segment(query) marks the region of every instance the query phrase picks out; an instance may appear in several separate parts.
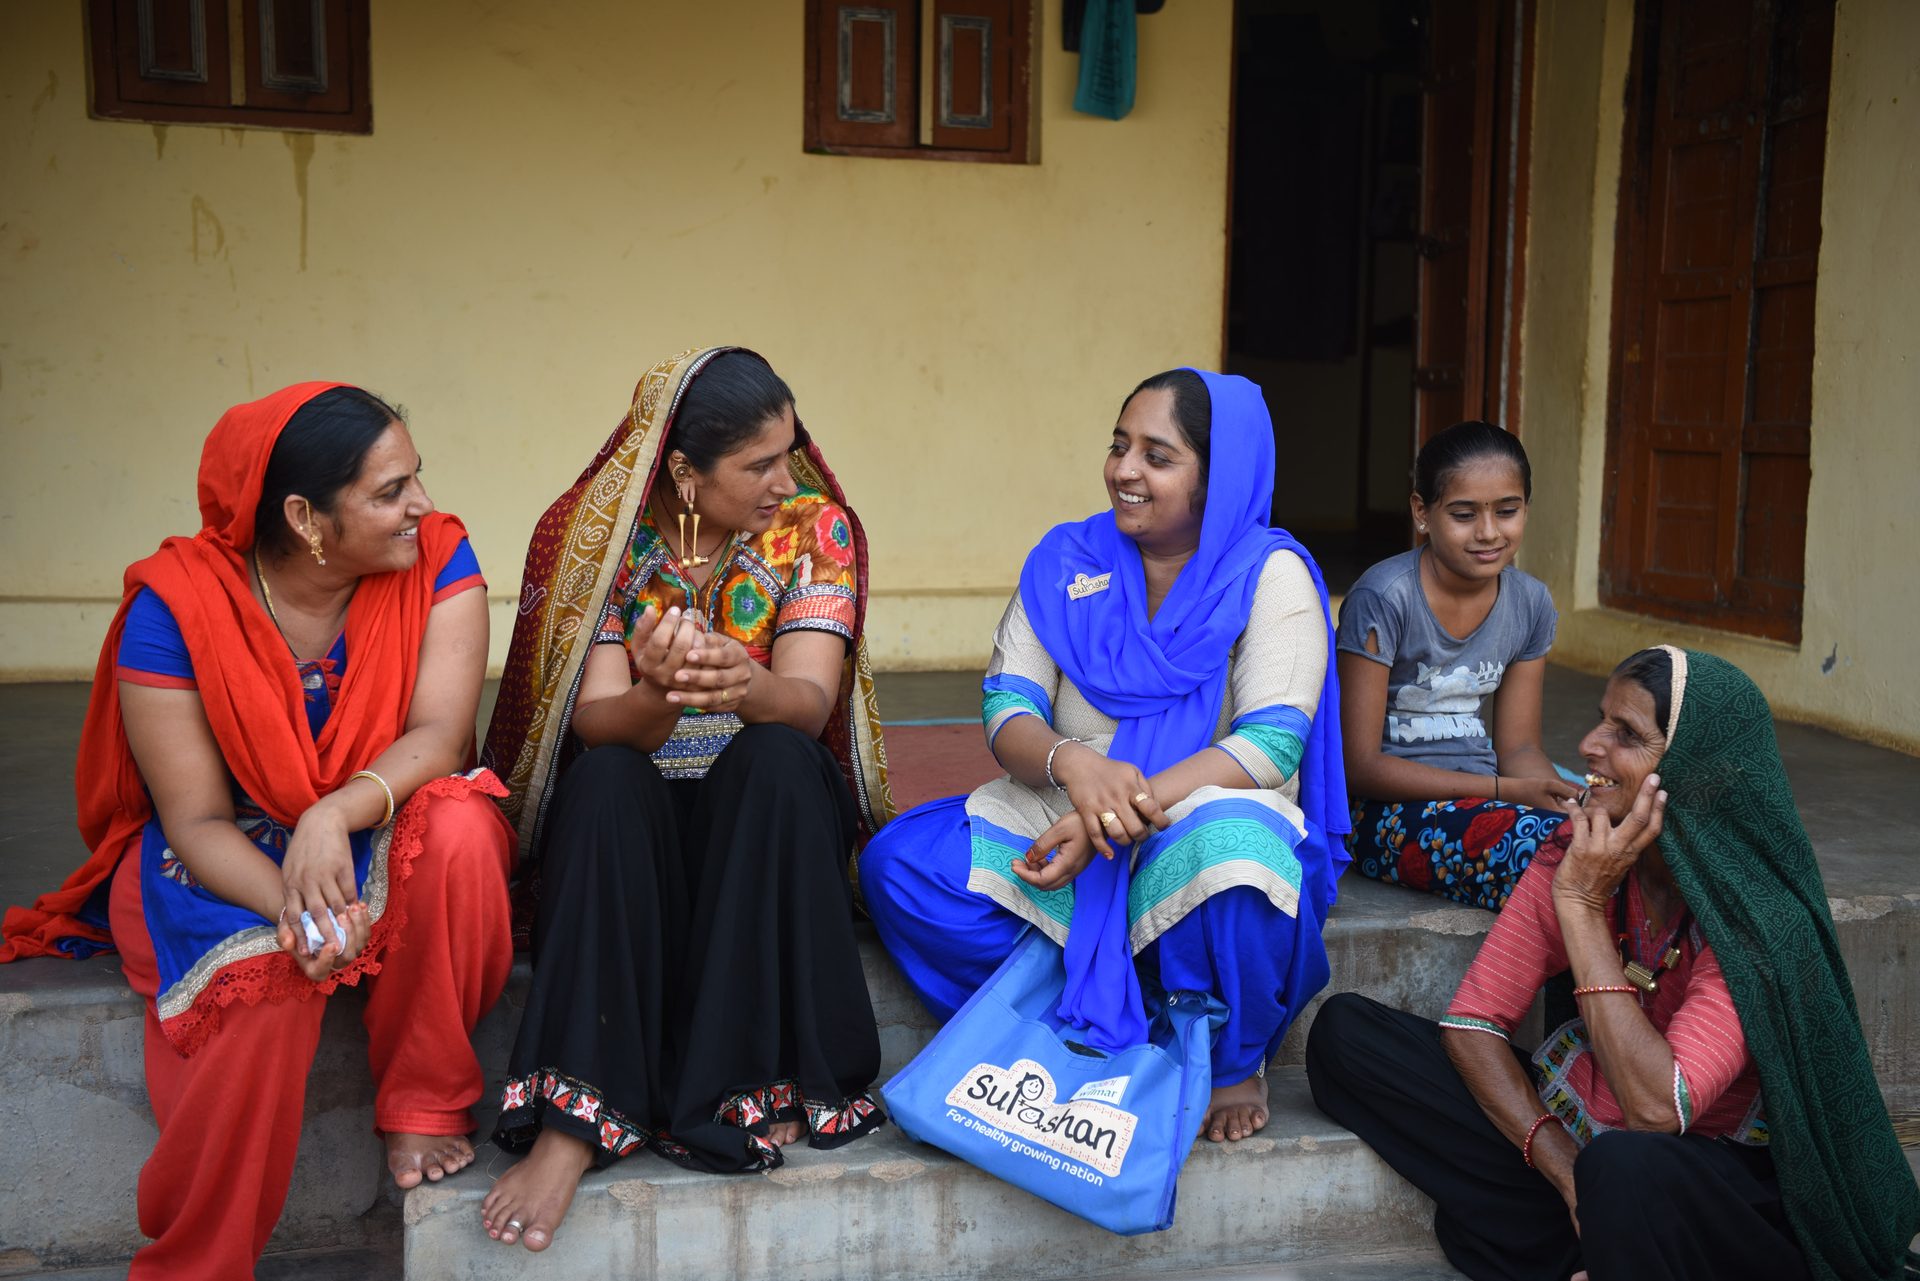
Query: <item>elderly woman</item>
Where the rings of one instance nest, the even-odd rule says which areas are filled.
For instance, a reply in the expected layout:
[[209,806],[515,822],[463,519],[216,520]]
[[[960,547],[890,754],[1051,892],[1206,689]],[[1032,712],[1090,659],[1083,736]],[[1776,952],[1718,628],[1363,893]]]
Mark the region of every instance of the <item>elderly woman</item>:
[[859,830],[885,811],[870,687],[860,646],[865,559],[861,530],[795,415],[793,393],[760,356],[734,347],[673,356],[640,379],[630,412],[574,486],[543,517],[530,549],[523,610],[487,749],[505,765],[528,847],[540,854],[533,988],[511,1060],[495,1141],[528,1157],[501,1177],[482,1208],[489,1235],[539,1251],[550,1245],[583,1171],[647,1147],[684,1166],[722,1173],[775,1168],[787,1143],[836,1148],[884,1122],[868,1089],[879,1068],[878,1037],[853,930],[848,862]]
[[203,529],[132,565],[97,668],[78,764],[79,818],[93,857],[57,892],[6,916],[3,959],[119,949],[132,987],[147,998],[146,1075],[160,1138],[139,1179],[139,1226],[154,1242],[134,1256],[131,1278],[248,1279],[285,1202],[299,1140],[304,1090],[328,992],[368,980],[367,1025],[376,1091],[375,1117],[395,1180],[404,1188],[463,1168],[482,1078],[468,1035],[503,987],[510,964],[512,834],[489,797],[505,792],[487,771],[447,778],[468,762],[488,643],[484,585],[459,521],[435,511],[419,480],[420,458],[397,411],[358,388],[308,382],[227,411],[206,441],[198,478]]
[[1345,857],[1339,838],[1347,826],[1327,599],[1315,563],[1292,537],[1268,526],[1274,465],[1273,428],[1258,387],[1243,378],[1179,369],[1148,378],[1126,398],[1106,452],[1104,475],[1112,510],[1052,530],[1030,556],[997,633],[982,706],[989,746],[1008,774],[967,796],[929,803],[896,820],[869,844],[859,864],[864,898],[886,945],[930,1010],[948,1019],[995,970],[1029,923],[1065,946],[1068,980],[1061,1011],[1097,1049],[1115,1050],[1146,1039],[1136,961],[1167,990],[1210,991],[1231,1009],[1213,1050],[1214,1098],[1202,1131],[1215,1140],[1244,1138],[1266,1124],[1265,1062],[1295,1015],[1329,977],[1321,931]]
[[[1614,1281],[1897,1278],[1920,1220],[1920,1198],[1881,1101],[1815,859],[1781,765],[1766,700],[1739,669],[1711,655],[1663,646],[1634,655],[1616,669],[1600,704],[1601,722],[1579,746],[1595,785],[1523,875],[1439,1024],[1343,994],[1323,1005],[1308,1042],[1308,1068],[1316,1102],[1436,1201],[1435,1232],[1450,1261],[1472,1278]],[[1530,1059],[1507,1043],[1543,978],[1570,968],[1580,1016],[1551,1034]]]

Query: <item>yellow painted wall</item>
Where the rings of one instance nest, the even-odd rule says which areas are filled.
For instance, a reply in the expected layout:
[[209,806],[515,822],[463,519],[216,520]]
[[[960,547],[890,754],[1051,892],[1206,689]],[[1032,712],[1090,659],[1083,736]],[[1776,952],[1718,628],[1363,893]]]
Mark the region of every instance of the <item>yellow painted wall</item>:
[[1101,506],[1100,455],[1120,398],[1140,377],[1173,364],[1218,361],[1224,269],[1231,5],[1200,0],[1140,20],[1139,106],[1119,124],[1070,112],[1077,59],[1058,50],[1059,0],[1038,6],[1040,165],[1016,166],[818,157],[801,152],[802,10],[799,0],[697,5],[600,0],[374,6],[374,135],[354,138],[88,120],[80,3],[8,5],[0,63],[0,678],[90,673],[125,563],[197,525],[192,484],[201,439],[226,405],[313,376],[361,382],[408,407],[435,499],[467,520],[493,587],[495,666],[504,654],[527,531],[621,415],[638,372],[672,349],[728,340],[756,347],[786,376],[873,538],[872,643],[877,663],[897,668],[980,665],[1024,552],[1047,526]]
[[1609,0],[1602,5],[1542,5],[1537,60],[1524,377],[1524,438],[1535,464],[1536,495],[1522,564],[1549,583],[1563,612],[1556,658],[1598,671],[1650,642],[1673,641],[1719,652],[1754,675],[1779,713],[1920,751],[1920,684],[1911,676],[1920,609],[1914,488],[1920,469],[1920,362],[1912,354],[1920,323],[1920,8],[1899,0],[1840,0],[1836,27],[1817,289],[1804,630],[1798,647],[1656,622],[1599,607],[1613,257],[1632,0]]

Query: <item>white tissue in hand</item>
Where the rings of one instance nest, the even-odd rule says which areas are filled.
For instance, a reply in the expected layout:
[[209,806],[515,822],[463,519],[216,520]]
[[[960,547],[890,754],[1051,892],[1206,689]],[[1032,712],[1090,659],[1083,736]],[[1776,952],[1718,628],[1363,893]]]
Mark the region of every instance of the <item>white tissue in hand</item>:
[[[310,911],[303,911],[300,918],[306,937],[310,954],[317,954],[325,945],[325,939]],[[326,912],[328,924],[332,927],[338,947],[344,949],[347,939],[345,929],[327,908],[322,910]]]

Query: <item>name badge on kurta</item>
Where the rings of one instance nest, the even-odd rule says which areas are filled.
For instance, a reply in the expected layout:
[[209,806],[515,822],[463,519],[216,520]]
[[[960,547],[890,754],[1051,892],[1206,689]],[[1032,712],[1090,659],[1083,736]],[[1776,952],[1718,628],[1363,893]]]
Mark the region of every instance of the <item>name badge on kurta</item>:
[[1078,574],[1068,586],[1067,592],[1071,600],[1078,600],[1109,589],[1111,576],[1109,572],[1090,579],[1085,573]]

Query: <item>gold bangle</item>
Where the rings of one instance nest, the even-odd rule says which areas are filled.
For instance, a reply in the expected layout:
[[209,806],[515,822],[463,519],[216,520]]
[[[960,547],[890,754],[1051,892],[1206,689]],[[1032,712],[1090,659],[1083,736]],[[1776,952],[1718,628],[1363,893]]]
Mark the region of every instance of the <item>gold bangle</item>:
[[363,769],[351,774],[346,782],[350,783],[361,778],[370,779],[380,787],[385,797],[385,813],[376,827],[384,828],[392,822],[395,811],[395,799],[392,789],[380,775],[370,769]]

